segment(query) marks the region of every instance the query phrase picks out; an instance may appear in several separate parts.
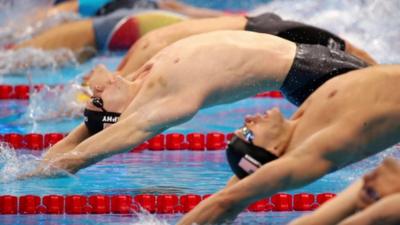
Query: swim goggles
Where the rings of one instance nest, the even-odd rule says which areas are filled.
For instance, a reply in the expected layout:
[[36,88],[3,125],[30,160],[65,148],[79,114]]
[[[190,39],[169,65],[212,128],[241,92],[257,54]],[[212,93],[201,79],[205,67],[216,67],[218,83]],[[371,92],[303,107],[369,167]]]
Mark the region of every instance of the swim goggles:
[[240,130],[242,134],[249,143],[253,144],[254,136],[253,132],[248,128],[245,126],[240,129]]
[[104,108],[104,103],[102,99],[103,98],[97,97],[91,97],[92,104],[96,107],[101,109],[103,112],[107,112]]

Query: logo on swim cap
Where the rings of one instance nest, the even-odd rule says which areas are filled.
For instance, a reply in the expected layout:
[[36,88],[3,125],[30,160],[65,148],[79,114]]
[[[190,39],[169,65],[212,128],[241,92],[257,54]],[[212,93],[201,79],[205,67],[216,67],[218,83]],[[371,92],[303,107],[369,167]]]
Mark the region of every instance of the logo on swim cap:
[[107,123],[116,123],[118,121],[118,117],[114,116],[104,116],[102,120],[103,124],[104,122]]
[[91,134],[94,134],[101,131],[102,130],[107,126],[104,125],[108,124],[106,125],[112,124],[117,122],[120,115],[120,113],[112,112],[101,112],[97,111],[89,110],[85,107],[84,113],[85,121],[84,121],[86,126]]

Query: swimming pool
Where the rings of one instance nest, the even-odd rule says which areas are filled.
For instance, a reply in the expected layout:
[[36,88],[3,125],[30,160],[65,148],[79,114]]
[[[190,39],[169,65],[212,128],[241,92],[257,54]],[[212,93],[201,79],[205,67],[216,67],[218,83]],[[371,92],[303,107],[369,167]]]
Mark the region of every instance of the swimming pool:
[[[225,159],[224,151],[208,151],[200,152],[184,150],[180,151],[145,151],[138,153],[131,153],[115,156],[79,172],[77,176],[53,179],[36,179],[21,181],[14,181],[11,173],[33,165],[32,157],[24,160],[21,155],[33,154],[38,157],[42,152],[36,151],[17,150],[17,158],[8,154],[6,160],[14,159],[20,164],[6,163],[3,159],[1,170],[0,195],[13,195],[20,196],[28,194],[44,196],[52,194],[65,195],[134,195],[145,193],[158,195],[165,194],[173,194],[177,195],[194,194],[201,195],[213,193],[224,186],[231,173]],[[267,98],[250,98],[233,104],[225,105],[202,110],[194,119],[186,123],[170,129],[164,133],[178,133],[186,135],[193,132],[204,133],[214,132],[229,133],[241,125],[245,115],[263,111],[274,106],[278,106],[288,118],[292,114],[295,108],[283,99]],[[104,215],[0,215],[0,224],[165,224],[174,224],[182,214],[160,214],[155,216],[143,214],[135,215],[117,215],[109,214]],[[35,123],[15,123],[15,120],[21,118],[27,110],[28,101],[0,101],[0,134],[13,133],[67,133],[82,120],[80,119],[62,119],[55,121],[39,121]],[[326,176],[316,182],[300,189],[291,191],[290,194],[305,192],[315,194],[325,192],[337,192],[341,190],[360,175],[374,166],[386,155],[394,155],[398,157],[398,147],[396,146],[390,150]],[[114,69],[121,57],[120,53],[98,57],[79,67],[71,67],[59,70],[32,71],[34,83],[59,84],[72,79],[77,74],[86,71],[97,63],[104,63]],[[284,224],[293,218],[299,216],[302,212],[270,212],[252,213],[244,212],[237,221],[236,224]],[[14,85],[28,83],[27,77],[10,75],[1,77],[2,82]],[[217,1],[219,8],[224,8],[226,3],[235,9],[244,9],[237,1]],[[287,0],[280,3],[275,2],[264,7],[286,6]],[[383,57],[383,61],[388,62],[395,61],[395,57]],[[296,12],[293,8],[289,16],[296,17]],[[356,36],[362,43],[369,39]],[[310,1],[304,1],[304,6],[310,6]],[[199,4],[201,1],[189,1]],[[296,9],[297,5],[293,3],[292,7]],[[251,1],[261,3],[266,1]],[[374,46],[369,46],[373,51]],[[340,9],[342,5],[335,8]]]

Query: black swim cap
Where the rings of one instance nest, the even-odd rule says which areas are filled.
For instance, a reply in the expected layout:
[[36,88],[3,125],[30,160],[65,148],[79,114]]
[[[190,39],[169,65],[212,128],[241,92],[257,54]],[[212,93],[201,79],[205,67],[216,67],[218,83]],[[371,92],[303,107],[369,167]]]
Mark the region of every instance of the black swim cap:
[[243,140],[235,135],[234,135],[231,140],[226,151],[227,159],[232,171],[238,178],[242,179],[252,173],[256,171],[261,166],[278,158],[278,157],[265,149],[254,145]]
[[112,124],[117,122],[121,114],[120,113],[110,112],[104,112],[96,111],[85,109],[84,112],[84,120],[85,124],[89,131],[92,135],[97,133],[104,129],[104,128],[106,124]]
[[104,129],[106,124],[112,124],[117,122],[121,114],[122,113],[110,112],[106,111],[104,108],[102,99],[98,97],[92,97],[92,104],[98,108],[99,108],[103,111],[98,111],[90,110],[85,108],[84,113],[84,120],[85,124],[89,131],[92,135],[97,133]]

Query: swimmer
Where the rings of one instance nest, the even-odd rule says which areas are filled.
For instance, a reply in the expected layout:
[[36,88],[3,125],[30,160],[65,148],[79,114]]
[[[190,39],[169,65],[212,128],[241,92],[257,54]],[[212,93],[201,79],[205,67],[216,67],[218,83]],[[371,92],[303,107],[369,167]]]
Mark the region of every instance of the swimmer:
[[400,183],[399,179],[400,175],[400,164],[395,159],[387,158],[381,165],[371,172],[365,175],[361,181],[355,183],[336,197],[325,204],[309,215],[304,216],[290,223],[290,225],[332,225],[336,224],[343,225],[349,225],[353,224],[362,225],[376,224],[395,225],[400,224]]
[[81,20],[60,25],[42,33],[40,35],[16,45],[12,50],[16,51],[25,48],[35,48],[47,51],[59,49],[69,49],[73,51],[80,62],[82,62],[93,56],[97,51],[108,50],[122,50],[127,49],[139,38],[151,30],[177,22],[187,18],[182,15],[160,10],[146,11],[119,10],[109,15],[92,19]]
[[[83,62],[94,56],[98,51],[107,50],[121,50],[128,49],[137,39],[151,30],[174,23],[179,22],[187,17],[181,15],[161,10],[145,11],[138,11],[120,10],[109,15],[92,19],[81,20],[63,24],[53,28],[31,39],[23,42],[6,51],[1,52],[0,74],[18,74],[29,68],[61,67],[72,63]],[[42,61],[39,56],[43,57]]]
[[187,20],[157,29],[146,34],[133,45],[118,67],[118,71],[124,76],[135,71],[160,50],[169,45],[181,39],[192,35],[220,30],[244,30],[275,35],[280,37],[297,43],[310,44],[318,44],[332,48],[340,49],[361,59],[371,65],[377,62],[365,51],[356,47],[349,42],[328,31],[296,21],[284,20],[274,13],[265,13],[260,15],[247,17],[245,16],[227,16],[215,18],[199,19]]
[[[76,55],[79,62],[82,62],[93,56],[97,51],[106,50],[127,50],[140,37],[148,32],[157,28],[181,21],[189,17],[194,18],[221,16],[223,12],[194,7],[172,0],[149,1],[145,0],[107,0],[103,1],[81,0],[79,9],[85,11],[91,11],[96,10],[98,16],[94,18],[88,18],[61,24],[45,31],[28,40],[15,44],[8,44],[8,49],[16,51],[27,48],[35,48],[47,51],[63,48],[72,50]],[[77,4],[78,1],[68,1],[60,4]],[[29,62],[23,62],[24,66],[32,64]],[[11,69],[13,72],[19,68]]]
[[127,151],[169,128],[190,120],[200,109],[236,101],[252,96],[263,91],[281,89],[288,99],[298,106],[319,86],[334,76],[368,66],[364,62],[340,50],[332,49],[319,45],[297,44],[275,36],[246,31],[218,31],[189,37],[174,43],[158,53],[134,74],[137,78],[133,83],[119,75],[111,73],[103,65],[95,68],[90,84],[93,94],[85,109],[85,122],[76,128],[65,138],[50,149],[44,157],[44,165],[33,174],[45,174],[50,171],[43,171],[47,163],[73,173],[112,155]]
[[[249,116],[245,119],[244,128],[237,130],[226,151],[228,161],[235,175],[229,181],[227,186],[202,202],[194,209],[183,217],[178,225],[200,224],[219,224],[225,222],[229,223],[244,209],[251,203],[257,200],[268,197],[278,192],[291,190],[307,185],[328,173],[332,172],[377,153],[399,142],[400,138],[400,94],[396,91],[400,82],[400,65],[381,65],[353,71],[329,80],[314,92],[301,106],[289,120],[285,119],[278,109],[269,110],[264,114]],[[374,189],[373,199],[382,194],[381,189]]]
[[[152,10],[162,10],[181,14],[193,18],[220,16],[224,14],[223,12],[204,8],[195,7],[173,0],[72,0],[70,1],[58,1],[54,2],[55,6],[48,9],[43,8],[37,12],[31,12],[26,15],[28,24],[19,24],[19,26],[5,28],[6,32],[0,35],[0,48],[8,49],[34,37],[41,37],[40,34],[47,30],[63,31],[64,30],[53,28],[63,24],[70,23],[69,26],[64,27],[64,29],[75,27],[75,32],[81,24],[72,22],[84,18],[89,19],[106,16],[119,10],[131,10],[135,11]],[[61,47],[68,47],[68,41],[62,41],[63,36],[59,35],[57,41]],[[79,32],[74,34],[79,36]],[[50,39],[49,41],[54,41]]]

